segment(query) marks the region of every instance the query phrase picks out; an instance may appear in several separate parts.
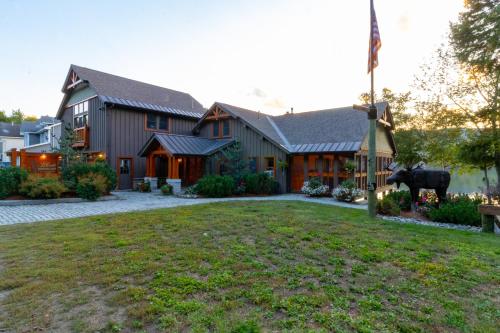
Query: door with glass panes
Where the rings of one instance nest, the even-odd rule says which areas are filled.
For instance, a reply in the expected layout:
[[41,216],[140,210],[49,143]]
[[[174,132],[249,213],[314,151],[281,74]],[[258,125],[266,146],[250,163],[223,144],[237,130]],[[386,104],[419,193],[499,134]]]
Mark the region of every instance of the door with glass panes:
[[133,168],[132,164],[133,160],[132,158],[119,158],[118,161],[118,189],[123,190],[132,188],[132,174]]

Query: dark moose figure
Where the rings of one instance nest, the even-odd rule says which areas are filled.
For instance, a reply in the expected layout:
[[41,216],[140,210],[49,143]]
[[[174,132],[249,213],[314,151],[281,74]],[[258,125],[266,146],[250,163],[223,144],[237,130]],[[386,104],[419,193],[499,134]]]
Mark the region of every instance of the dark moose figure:
[[446,200],[447,189],[450,183],[450,174],[448,171],[432,170],[426,170],[420,167],[412,169],[402,169],[395,172],[387,179],[386,183],[389,185],[396,183],[399,189],[401,183],[406,184],[410,190],[412,202],[412,209],[415,209],[415,205],[418,200],[419,192],[421,188],[426,189],[434,189],[440,203]]

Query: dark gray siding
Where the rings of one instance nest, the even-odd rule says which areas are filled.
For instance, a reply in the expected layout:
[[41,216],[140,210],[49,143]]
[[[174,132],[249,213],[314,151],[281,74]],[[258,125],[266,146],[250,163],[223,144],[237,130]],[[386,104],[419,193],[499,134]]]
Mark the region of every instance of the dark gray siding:
[[105,116],[106,111],[104,103],[101,102],[99,98],[96,97],[89,100],[89,112],[88,121],[90,140],[90,145],[88,150],[94,152],[104,152],[106,148],[106,114]]
[[[100,100],[98,97],[94,97],[88,100],[89,104],[88,124],[89,128],[89,136],[90,134],[89,143],[90,145],[87,151],[94,152],[104,152],[106,147],[106,133],[105,129],[106,121],[104,104]],[[73,105],[65,108],[61,118],[63,125],[72,127],[73,117]],[[80,100],[77,102],[81,102],[85,100]]]
[[[261,172],[264,170],[264,157],[275,157],[276,173],[276,179],[280,184],[280,188],[282,192],[287,192],[287,181],[286,170],[281,170],[278,166],[278,161],[287,162],[287,153],[281,149],[258,133],[237,119],[230,119],[231,126],[231,136],[234,138],[239,140],[243,149],[244,158],[254,157],[258,157],[258,171]],[[200,136],[205,137],[210,137],[212,128],[210,121],[206,121],[200,129]],[[209,170],[215,170],[215,160],[209,160],[212,165],[208,166]]]
[[[134,178],[141,178],[145,176],[146,159],[138,156],[140,150],[151,136],[153,132],[145,129],[145,113],[139,111],[108,107],[107,105],[106,110],[107,114],[108,142],[107,154],[110,165],[115,169],[118,157],[132,157],[134,160]],[[170,133],[178,134],[191,135],[191,129],[196,125],[196,120],[172,117],[170,123]]]

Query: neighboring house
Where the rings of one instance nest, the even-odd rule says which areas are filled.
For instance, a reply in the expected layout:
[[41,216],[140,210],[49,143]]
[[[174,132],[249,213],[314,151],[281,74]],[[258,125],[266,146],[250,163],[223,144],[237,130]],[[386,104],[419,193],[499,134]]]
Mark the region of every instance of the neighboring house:
[[43,116],[35,121],[24,121],[21,125],[21,134],[24,138],[24,149],[28,152],[50,152],[59,148],[59,141],[61,134],[61,123],[54,118],[49,116]]
[[10,165],[10,157],[6,154],[12,149],[19,149],[23,148],[23,138],[20,132],[20,125],[11,123],[4,122],[0,122],[0,167]]
[[[250,170],[254,172],[267,172],[278,180],[282,192],[299,191],[304,181],[314,176],[320,177],[324,183],[332,187],[350,176],[344,171],[344,165],[349,158],[357,163],[357,171],[354,175],[359,187],[366,188],[367,142],[368,122],[364,113],[355,110],[351,107],[273,116],[221,103],[215,103],[207,110],[188,94],[77,66],[71,65],[63,87],[64,96],[56,117],[65,126],[71,127],[78,138],[74,145],[90,157],[103,156],[117,172],[119,189],[132,188],[133,179],[147,177],[154,182],[159,178],[181,179],[182,185],[192,184],[205,174],[223,173],[226,167],[220,158],[220,151],[236,141],[240,142]],[[396,150],[392,134],[393,124],[388,103],[378,103],[377,107],[379,120],[377,134],[377,182],[381,191],[388,173],[383,167],[391,162]]]

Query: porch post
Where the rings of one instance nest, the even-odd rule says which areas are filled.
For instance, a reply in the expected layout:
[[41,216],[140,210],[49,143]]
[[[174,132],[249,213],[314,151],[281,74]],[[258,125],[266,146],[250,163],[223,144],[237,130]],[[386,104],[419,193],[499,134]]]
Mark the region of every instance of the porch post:
[[319,155],[318,156],[318,162],[319,166],[318,169],[318,173],[321,183],[323,183],[323,155],[321,154]]
[[309,179],[308,174],[308,155],[304,155],[304,181],[307,181]]
[[334,187],[337,187],[339,182],[338,177],[338,173],[339,167],[338,162],[339,162],[337,157],[334,154],[333,157],[333,161],[334,181]]
[[174,155],[173,159],[173,163],[172,178],[174,179],[178,179],[179,177],[179,164],[176,157]]
[[155,162],[155,155],[152,154],[151,156],[150,165],[150,177],[156,177]]
[[11,154],[10,158],[11,162],[11,166],[15,167],[16,165],[17,167],[17,150],[16,148],[12,148],[11,150]]

